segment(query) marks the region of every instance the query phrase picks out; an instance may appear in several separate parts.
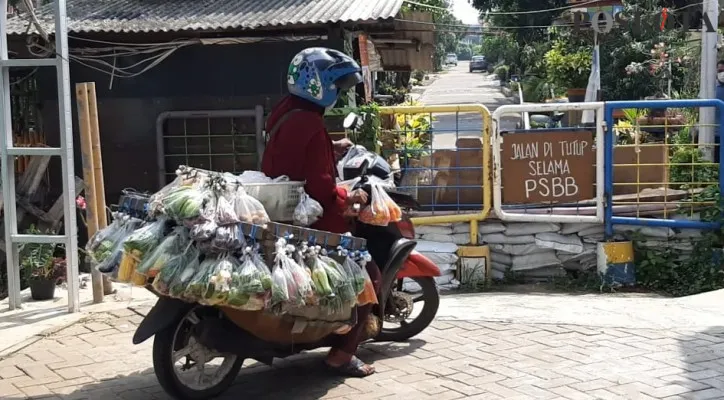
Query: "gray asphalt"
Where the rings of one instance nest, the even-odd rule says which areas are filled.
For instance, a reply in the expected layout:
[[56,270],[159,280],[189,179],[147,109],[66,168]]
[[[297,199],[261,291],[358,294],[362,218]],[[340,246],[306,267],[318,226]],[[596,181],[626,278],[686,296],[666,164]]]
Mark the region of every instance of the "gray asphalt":
[[[494,75],[480,72],[469,73],[469,62],[460,62],[458,66],[450,68],[425,89],[419,100],[425,105],[483,104],[493,113],[500,105],[513,104],[513,99],[505,96],[500,89],[500,83]],[[480,137],[482,133],[482,117],[475,113],[461,113],[459,114],[434,114],[435,119],[433,123],[434,133],[433,145],[434,149],[451,149],[455,147],[455,141],[461,137]],[[502,128],[507,129],[515,129],[517,118],[505,118]]]

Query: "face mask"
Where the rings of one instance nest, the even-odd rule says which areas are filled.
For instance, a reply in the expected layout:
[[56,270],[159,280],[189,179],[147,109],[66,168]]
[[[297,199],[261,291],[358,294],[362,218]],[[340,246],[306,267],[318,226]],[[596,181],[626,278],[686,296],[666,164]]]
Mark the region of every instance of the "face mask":
[[718,81],[724,83],[724,71],[720,72],[718,72],[717,77]]

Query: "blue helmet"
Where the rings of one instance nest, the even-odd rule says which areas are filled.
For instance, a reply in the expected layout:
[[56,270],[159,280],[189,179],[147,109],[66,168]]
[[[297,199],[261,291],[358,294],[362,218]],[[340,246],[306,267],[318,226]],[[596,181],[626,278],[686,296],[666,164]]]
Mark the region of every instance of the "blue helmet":
[[361,68],[354,59],[339,51],[326,48],[309,48],[302,51],[295,56],[288,69],[287,78],[288,89],[291,94],[305,99],[324,108],[332,106],[336,103],[341,91],[346,90],[362,82]]

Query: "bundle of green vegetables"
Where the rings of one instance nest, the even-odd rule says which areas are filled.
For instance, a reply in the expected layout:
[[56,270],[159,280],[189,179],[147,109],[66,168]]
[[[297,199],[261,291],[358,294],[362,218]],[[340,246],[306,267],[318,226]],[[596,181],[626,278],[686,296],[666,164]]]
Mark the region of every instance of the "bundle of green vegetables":
[[163,238],[163,236],[167,223],[167,219],[162,218],[156,221],[151,222],[134,231],[124,240],[123,247],[126,252],[131,253],[135,251],[142,259],[146,254],[155,249]]
[[170,190],[161,200],[164,212],[168,216],[175,219],[180,220],[194,219],[200,216],[202,211],[206,204],[210,199],[210,194],[207,190],[201,189],[197,189],[191,186],[180,186]]
[[153,282],[154,289],[160,293],[173,297],[182,299],[190,280],[199,268],[199,260],[200,252],[192,245],[187,245],[184,251],[170,257],[157,274]]
[[188,230],[182,226],[178,226],[173,229],[172,233],[165,238],[152,252],[148,254],[138,266],[136,272],[146,276],[153,277],[174,257],[184,252],[187,247],[191,245],[191,241],[188,234]]

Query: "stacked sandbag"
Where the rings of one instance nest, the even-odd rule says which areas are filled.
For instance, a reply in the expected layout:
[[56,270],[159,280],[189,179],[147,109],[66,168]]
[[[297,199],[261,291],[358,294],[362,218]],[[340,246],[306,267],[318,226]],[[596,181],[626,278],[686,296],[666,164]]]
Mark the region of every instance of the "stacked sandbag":
[[[435,225],[421,225],[415,227],[417,242],[416,250],[428,258],[440,268],[442,275],[435,278],[439,288],[442,290],[449,290],[456,289],[460,286],[460,282],[456,278],[456,274],[459,259],[457,254],[458,246],[457,242],[462,241],[461,236],[465,236],[469,243],[469,233],[454,233],[453,224],[439,224]],[[419,286],[408,280],[404,282],[408,290],[419,290]]]

